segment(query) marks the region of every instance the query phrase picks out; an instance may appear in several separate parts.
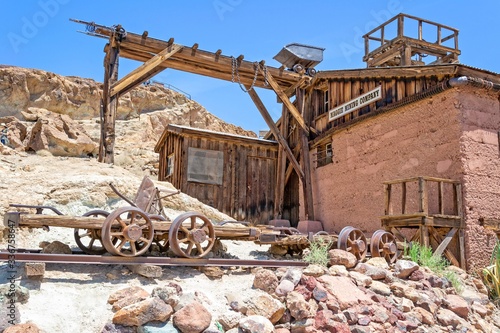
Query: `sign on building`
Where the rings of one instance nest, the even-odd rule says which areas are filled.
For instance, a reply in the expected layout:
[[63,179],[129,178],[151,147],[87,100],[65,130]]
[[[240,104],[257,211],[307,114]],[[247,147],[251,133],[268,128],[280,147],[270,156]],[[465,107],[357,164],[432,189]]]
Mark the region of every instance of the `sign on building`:
[[332,121],[356,110],[371,103],[381,99],[382,98],[381,91],[381,86],[378,87],[362,95],[358,96],[358,97],[343,104],[329,111],[329,121]]

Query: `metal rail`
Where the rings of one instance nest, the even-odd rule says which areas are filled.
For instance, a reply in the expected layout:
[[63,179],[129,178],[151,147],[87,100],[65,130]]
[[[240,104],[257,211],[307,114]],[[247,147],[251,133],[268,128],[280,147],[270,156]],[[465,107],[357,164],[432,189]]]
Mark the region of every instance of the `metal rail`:
[[303,267],[309,265],[301,261],[267,260],[259,260],[221,259],[217,258],[205,259],[177,258],[163,257],[127,257],[103,255],[67,254],[48,254],[37,251],[21,249],[17,249],[13,254],[5,250],[0,251],[0,261],[6,261],[14,259],[17,262],[38,262],[53,263],[76,264],[121,264],[130,265],[147,264],[163,266],[240,266],[265,267]]

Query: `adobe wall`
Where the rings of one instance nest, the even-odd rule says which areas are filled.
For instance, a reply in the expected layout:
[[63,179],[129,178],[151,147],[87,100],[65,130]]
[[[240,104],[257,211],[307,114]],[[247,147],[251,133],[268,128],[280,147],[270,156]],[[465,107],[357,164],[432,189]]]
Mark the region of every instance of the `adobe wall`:
[[464,214],[466,227],[465,234],[465,241],[468,267],[472,269],[485,267],[489,262],[489,257],[497,239],[493,232],[484,230],[479,221],[482,218],[500,220],[500,156],[499,143],[500,117],[500,106],[498,93],[488,92],[483,89],[461,88],[457,92],[458,97],[456,106],[461,112],[462,124],[462,135],[460,141],[464,173],[463,177],[464,191]]
[[[384,214],[384,181],[419,176],[429,176],[463,181],[465,221],[467,225],[466,234],[466,257],[470,268],[484,262],[486,245],[490,250],[496,239],[493,233],[486,233],[477,220],[481,215],[500,218],[500,162],[497,131],[500,121],[498,96],[481,89],[454,88],[426,99],[366,120],[334,134],[332,138],[333,163],[319,168],[313,168],[312,175],[315,219],[322,221],[325,229],[330,232],[338,232],[347,225],[359,228],[368,235],[381,227],[380,216]],[[416,200],[411,200],[409,211],[418,209]],[[430,200],[430,210],[435,209],[435,200]],[[313,162],[315,151],[311,150],[311,158]],[[304,219],[304,212],[301,206],[301,219]]]

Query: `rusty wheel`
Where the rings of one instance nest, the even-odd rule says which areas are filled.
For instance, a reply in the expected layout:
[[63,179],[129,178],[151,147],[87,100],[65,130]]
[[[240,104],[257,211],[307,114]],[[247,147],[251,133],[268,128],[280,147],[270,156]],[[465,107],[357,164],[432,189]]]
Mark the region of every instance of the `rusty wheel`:
[[394,263],[398,256],[398,251],[396,242],[393,234],[388,232],[384,230],[377,230],[371,237],[370,245],[370,249],[372,257],[383,257],[389,263]]
[[215,243],[215,231],[213,225],[206,217],[199,213],[195,212],[188,212],[178,216],[173,222],[169,230],[169,241],[171,250],[178,256],[189,258],[201,258],[209,252]]
[[[97,229],[84,229],[74,228],[74,238],[76,243],[81,250],[87,254],[94,255],[101,255],[107,252],[102,242],[101,235],[101,230]],[[110,214],[106,211],[102,210],[93,210],[88,212],[83,215],[85,217],[106,217]]]
[[151,220],[145,212],[138,208],[134,207],[122,207],[111,213],[106,219],[102,228],[102,236],[103,244],[108,252],[116,255],[130,257],[138,256],[144,254],[148,249],[152,242],[154,234],[153,227]]
[[349,226],[342,229],[338,237],[337,248],[347,251],[355,255],[358,260],[361,260],[365,258],[367,251],[367,243],[366,238],[362,231],[356,228]]

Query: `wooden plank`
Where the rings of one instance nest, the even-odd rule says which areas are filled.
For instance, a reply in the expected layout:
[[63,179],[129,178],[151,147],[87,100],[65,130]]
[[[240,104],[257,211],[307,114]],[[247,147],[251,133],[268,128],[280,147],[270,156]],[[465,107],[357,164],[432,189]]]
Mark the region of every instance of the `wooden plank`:
[[[444,252],[445,257],[449,260],[451,264],[460,267],[460,264],[453,253],[448,249],[445,249]],[[435,233],[435,232],[431,234],[430,240],[430,244],[433,249],[439,248],[438,247],[441,241],[437,233]]]
[[449,244],[458,230],[458,228],[451,228],[451,229],[444,238],[439,245],[435,250],[433,255],[438,257],[442,255],[443,251],[447,248]]
[[257,94],[254,89],[249,89],[248,93],[252,99],[257,108],[260,112],[273,134],[283,148],[286,155],[289,160],[297,173],[301,179],[304,179],[304,173],[289,147],[287,141],[283,137],[277,127],[260,98]]
[[444,189],[443,182],[438,182],[438,206],[439,212],[440,214],[444,214]]
[[[283,146],[279,145],[278,155],[277,160],[277,164],[276,181],[274,201],[275,206],[274,209],[274,219],[281,219],[283,211],[284,196],[285,186],[286,164],[286,157]],[[280,132],[283,137],[287,137],[288,129],[288,113],[286,108],[283,104],[282,109]]]
[[427,190],[426,181],[422,178],[424,177],[419,177],[418,183],[419,203],[419,212],[424,212],[427,216],[428,212],[428,208],[427,206],[428,200]]
[[110,95],[111,96],[118,94],[127,87],[131,87],[135,86],[152,77],[152,70],[159,66],[162,63],[173,55],[181,50],[183,46],[177,44],[173,44],[160,52],[140,66],[116,82],[111,86]]
[[406,182],[402,182],[404,183],[401,183],[401,189],[402,193],[401,194],[401,212],[402,214],[406,214],[406,207],[407,191]]

